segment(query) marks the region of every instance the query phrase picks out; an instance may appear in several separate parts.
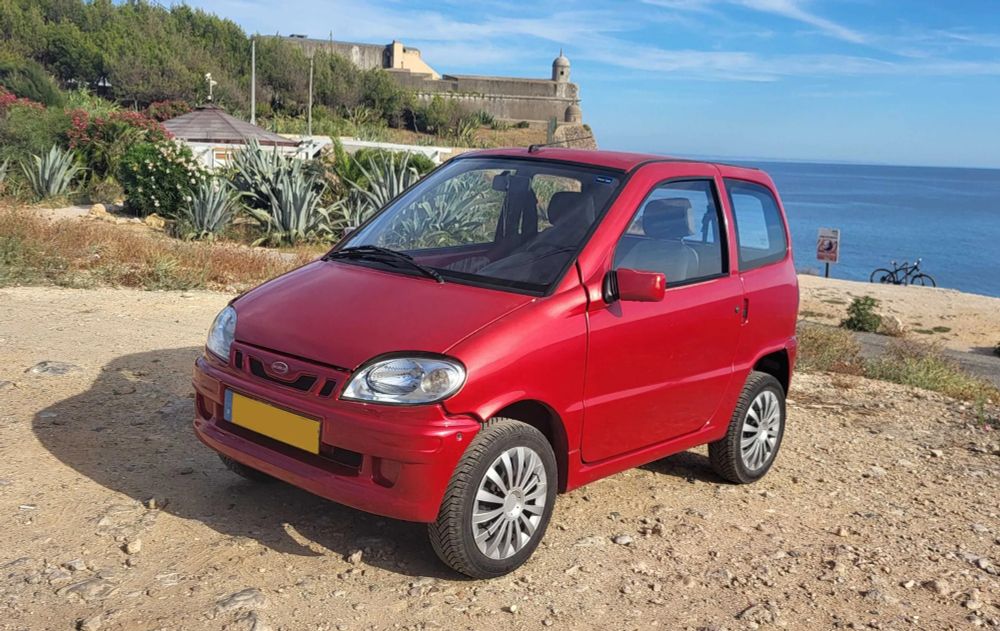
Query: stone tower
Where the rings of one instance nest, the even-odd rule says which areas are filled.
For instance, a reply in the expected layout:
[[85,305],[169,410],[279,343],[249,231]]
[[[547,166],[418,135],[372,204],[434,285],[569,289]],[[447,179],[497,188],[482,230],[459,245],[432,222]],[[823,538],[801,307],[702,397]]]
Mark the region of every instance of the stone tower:
[[552,63],[552,81],[560,83],[568,83],[570,79],[570,62],[561,49],[560,54]]

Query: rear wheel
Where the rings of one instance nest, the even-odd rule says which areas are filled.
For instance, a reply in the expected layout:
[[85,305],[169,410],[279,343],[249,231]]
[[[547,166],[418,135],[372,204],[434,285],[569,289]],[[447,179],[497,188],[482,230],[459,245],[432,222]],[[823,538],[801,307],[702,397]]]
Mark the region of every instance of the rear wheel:
[[437,555],[453,569],[474,578],[491,578],[511,572],[527,561],[544,535],[553,510],[557,488],[557,473],[555,456],[545,436],[532,426],[510,419],[496,418],[490,420],[475,437],[455,469],[447,489],[436,521],[428,525],[429,539]]
[[220,453],[219,457],[228,469],[240,476],[246,479],[256,482],[272,482],[276,479],[265,473],[241,463]]
[[764,476],[772,465],[782,442],[786,413],[784,388],[771,374],[753,371],[748,378],[734,410],[726,436],[722,440],[709,444],[710,461],[715,471],[722,477],[731,482],[743,484],[753,482]]
[[936,287],[936,283],[933,278],[928,275],[920,273],[911,278],[911,284],[916,285],[923,286]]
[[884,268],[879,268],[872,272],[870,278],[870,282],[877,283],[875,282],[886,284],[892,284],[896,283],[894,273]]

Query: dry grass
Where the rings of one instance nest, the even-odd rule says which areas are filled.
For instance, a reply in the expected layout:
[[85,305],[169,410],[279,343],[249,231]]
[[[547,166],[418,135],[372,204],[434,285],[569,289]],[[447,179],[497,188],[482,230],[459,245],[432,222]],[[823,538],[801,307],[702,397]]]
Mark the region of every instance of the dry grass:
[[865,374],[869,377],[917,387],[938,392],[955,398],[983,402],[993,402],[1000,401],[1000,392],[992,383],[968,374],[943,354],[940,346],[909,340],[894,340],[890,345],[885,355],[867,363]]
[[798,367],[807,370],[853,374],[862,374],[864,370],[864,363],[861,357],[861,348],[853,333],[845,329],[816,324],[800,323],[797,333],[799,345],[797,363]]
[[279,255],[273,252],[231,244],[210,244],[182,242],[143,230],[132,230],[125,226],[97,222],[68,220],[52,222],[39,217],[29,210],[0,210],[0,286],[24,284],[52,284],[77,287],[118,286],[152,289],[193,289],[197,288],[239,290],[250,287],[314,259],[316,255],[313,249]]
[[969,374],[945,356],[939,346],[910,340],[894,339],[883,356],[867,361],[861,357],[861,348],[853,333],[846,329],[809,323],[800,323],[797,334],[799,343],[797,366],[804,370],[851,374],[912,386],[941,393],[951,397],[983,403],[1000,401],[1000,392],[992,383]]

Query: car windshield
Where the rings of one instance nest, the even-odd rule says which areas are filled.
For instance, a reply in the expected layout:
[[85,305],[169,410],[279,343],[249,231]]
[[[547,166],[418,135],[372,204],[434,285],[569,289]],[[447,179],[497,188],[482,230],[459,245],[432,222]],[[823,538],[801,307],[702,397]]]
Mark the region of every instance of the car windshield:
[[[542,293],[561,277],[621,184],[621,173],[587,167],[532,160],[502,158],[459,158],[443,166],[405,193],[343,242],[338,251],[354,248],[385,248],[404,253],[420,265],[437,272],[444,280],[488,285],[500,288]],[[357,251],[358,256],[342,257],[347,263],[382,266],[403,272],[411,271],[380,256],[362,257],[364,249]]]

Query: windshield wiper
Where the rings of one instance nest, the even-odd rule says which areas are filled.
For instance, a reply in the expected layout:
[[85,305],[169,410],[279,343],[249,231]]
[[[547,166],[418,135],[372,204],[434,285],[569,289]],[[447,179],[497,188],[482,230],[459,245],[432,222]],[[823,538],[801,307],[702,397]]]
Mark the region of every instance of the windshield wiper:
[[416,262],[411,256],[405,253],[387,248],[371,245],[344,248],[330,252],[323,256],[321,260],[350,259],[367,259],[385,262],[400,262],[441,283],[445,282],[443,276],[434,269]]

